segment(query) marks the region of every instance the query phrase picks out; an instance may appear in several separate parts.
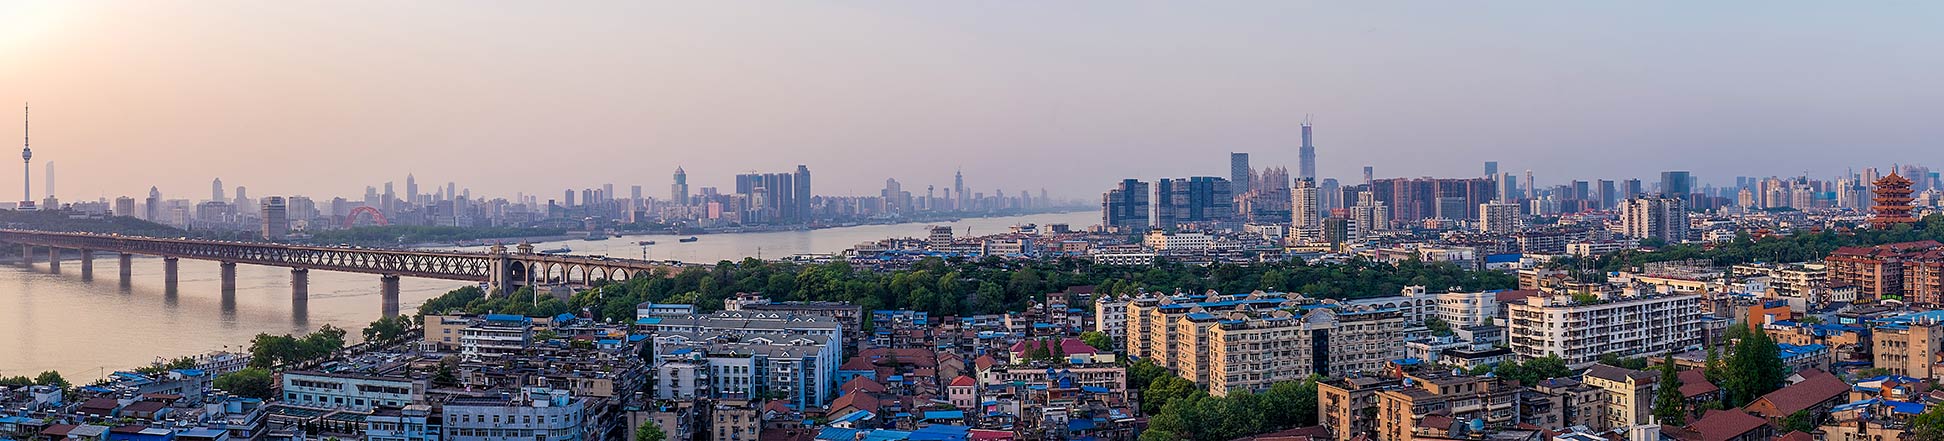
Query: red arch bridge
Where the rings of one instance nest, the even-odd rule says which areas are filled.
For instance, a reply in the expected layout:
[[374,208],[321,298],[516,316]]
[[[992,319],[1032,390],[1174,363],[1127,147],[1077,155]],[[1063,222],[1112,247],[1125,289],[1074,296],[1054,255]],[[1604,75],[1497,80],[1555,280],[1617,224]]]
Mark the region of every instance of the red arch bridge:
[[92,278],[94,254],[107,252],[118,253],[121,277],[125,280],[130,277],[132,257],[136,254],[164,258],[165,283],[172,288],[176,283],[179,258],[220,262],[224,292],[235,290],[235,264],[249,264],[292,268],[293,296],[306,298],[308,270],[322,270],[379,275],[386,316],[396,315],[400,276],[487,283],[495,294],[506,294],[524,286],[558,285],[585,286],[599,280],[621,281],[663,270],[670,274],[680,270],[684,264],[591,256],[537,254],[530,245],[521,244],[512,252],[499,245],[486,252],[470,252],[293,245],[274,243],[206,240],[0,229],[0,242],[22,245],[22,265],[33,265],[36,247],[45,248],[51,272],[61,272],[62,250],[79,250],[82,278]]

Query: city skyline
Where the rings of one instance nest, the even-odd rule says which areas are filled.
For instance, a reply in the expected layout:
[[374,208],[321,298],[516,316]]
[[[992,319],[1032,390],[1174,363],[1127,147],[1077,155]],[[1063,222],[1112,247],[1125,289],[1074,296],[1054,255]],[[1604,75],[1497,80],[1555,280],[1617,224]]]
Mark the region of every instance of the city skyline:
[[[1360,166],[1375,165],[1378,177],[1473,177],[1481,160],[1498,160],[1508,170],[1540,169],[1539,176],[1642,177],[1670,169],[1691,170],[1707,184],[1722,185],[1731,176],[1836,175],[1845,169],[1908,163],[1943,133],[1920,118],[1938,110],[1940,90],[1911,86],[1939,72],[1939,61],[1907,50],[1941,38],[1919,30],[1941,12],[1807,5],[1790,12],[1751,16],[1733,5],[1693,5],[1679,17],[1618,6],[1535,4],[1513,9],[1430,4],[1384,11],[1333,5],[1239,4],[1211,8],[1093,4],[1014,6],[991,10],[959,5],[887,5],[883,7],[589,4],[574,9],[510,7],[479,11],[442,3],[336,8],[294,6],[174,9],[164,6],[69,2],[0,6],[0,58],[0,81],[21,85],[0,97],[39,106],[40,158],[63,161],[62,200],[138,195],[149,186],[184,195],[216,175],[277,194],[346,194],[412,173],[472,184],[476,194],[508,195],[613,183],[661,188],[677,165],[695,174],[691,187],[728,187],[734,174],[808,164],[823,171],[819,194],[871,195],[888,176],[911,186],[950,186],[943,176],[961,168],[982,179],[974,188],[1048,188],[1060,199],[1087,199],[1121,176],[1224,176],[1222,152],[1249,152],[1254,164],[1297,167],[1303,116],[1316,115],[1317,177],[1353,182]],[[1587,154],[1627,152],[1589,162]],[[1804,52],[1828,59],[1800,64]]]

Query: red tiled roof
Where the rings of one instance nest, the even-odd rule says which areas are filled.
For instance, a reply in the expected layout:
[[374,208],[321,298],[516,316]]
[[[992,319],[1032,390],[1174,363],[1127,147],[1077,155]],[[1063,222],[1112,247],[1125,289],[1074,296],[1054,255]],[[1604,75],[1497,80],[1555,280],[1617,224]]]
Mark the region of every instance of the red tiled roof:
[[1771,418],[1782,418],[1798,411],[1809,409],[1821,403],[1843,397],[1851,388],[1848,384],[1833,375],[1819,371],[1807,370],[1803,381],[1777,390],[1763,396],[1744,408],[1750,411]]
[[1495,293],[1495,300],[1500,303],[1506,303],[1541,294],[1541,292],[1536,290],[1506,290]]
[[1699,441],[1728,441],[1767,425],[1767,420],[1749,414],[1738,410],[1711,410],[1702,418],[1690,424],[1684,428],[1699,433]]
[[1800,431],[1792,431],[1776,438],[1777,441],[1815,441],[1814,436]]
[[1691,369],[1678,372],[1678,376],[1681,383],[1680,390],[1684,397],[1691,398],[1719,391],[1719,387],[1709,382],[1706,378],[1705,372],[1697,369]]
[[876,366],[869,361],[862,357],[851,357],[851,359],[840,365],[839,370],[854,371],[868,371],[875,370]]
[[965,386],[975,386],[977,381],[968,376],[961,375],[951,381],[950,386],[956,387]]
[[858,376],[840,386],[839,392],[848,395],[855,392],[876,393],[882,393],[887,391],[885,386],[866,377]]
[[978,370],[984,370],[991,367],[997,363],[995,359],[989,355],[982,355],[974,360],[974,364]]
[[881,403],[876,397],[866,393],[853,393],[844,395],[833,401],[829,406],[829,410],[836,411],[847,409],[854,410],[862,410],[877,413],[881,411]]

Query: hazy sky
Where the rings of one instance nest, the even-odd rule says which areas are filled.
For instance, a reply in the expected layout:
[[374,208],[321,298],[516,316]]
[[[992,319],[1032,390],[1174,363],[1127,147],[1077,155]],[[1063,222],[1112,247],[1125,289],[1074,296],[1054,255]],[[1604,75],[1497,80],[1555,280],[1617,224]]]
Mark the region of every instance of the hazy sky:
[[[649,195],[666,196],[671,170],[684,165],[694,186],[732,186],[732,173],[810,165],[820,194],[875,194],[888,176],[921,193],[926,184],[946,186],[955,167],[980,191],[1048,188],[1056,195],[1093,199],[1117,178],[1227,174],[1226,152],[1251,151],[1258,166],[1295,164],[1299,120],[1314,113],[1320,174],[1350,179],[1371,163],[1379,176],[1472,176],[1494,158],[1507,170],[1537,169],[1542,185],[1565,179],[1648,177],[1662,169],[1683,168],[1712,183],[1755,174],[1834,175],[1846,167],[1937,162],[1944,127],[1944,2],[1111,2],[913,1],[771,2],[9,2],[0,3],[0,103],[33,102],[36,194],[44,161],[56,161],[63,199],[142,195],[155,184],[169,197],[207,197],[211,177],[264,194],[346,195],[415,172],[424,186],[453,180],[481,195],[556,194],[563,188],[642,184]],[[19,193],[18,169],[1,167],[0,196]],[[17,123],[0,130],[18,140]]]

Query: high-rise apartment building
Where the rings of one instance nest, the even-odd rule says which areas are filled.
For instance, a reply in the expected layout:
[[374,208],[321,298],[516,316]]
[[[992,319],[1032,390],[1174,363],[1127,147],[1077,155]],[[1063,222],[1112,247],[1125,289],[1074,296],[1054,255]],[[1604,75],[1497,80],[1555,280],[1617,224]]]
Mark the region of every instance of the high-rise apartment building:
[[1102,200],[1102,227],[1111,232],[1124,234],[1135,233],[1144,233],[1153,226],[1150,217],[1149,184],[1135,179],[1125,179],[1119,183],[1117,187],[1105,193]]
[[113,214],[117,216],[130,217],[134,217],[138,215],[136,211],[136,199],[126,196],[122,196],[115,199],[113,209]]
[[1298,228],[1307,228],[1320,226],[1321,212],[1318,206],[1320,190],[1314,185],[1313,179],[1303,178],[1298,178],[1294,187],[1290,189],[1291,199],[1291,225]]
[[1683,200],[1670,197],[1641,197],[1625,201],[1622,214],[1623,232],[1628,236],[1640,239],[1659,239],[1668,243],[1680,243],[1687,239],[1689,232],[1689,223]]
[[[1370,191],[1377,201],[1383,202],[1390,207],[1391,220],[1412,222],[1439,217],[1455,219],[1468,219],[1477,217],[1476,208],[1497,198],[1497,189],[1493,180],[1481,178],[1449,179],[1427,178],[1392,178],[1373,181]],[[1446,212],[1440,212],[1440,201],[1449,201]]]
[[1313,374],[1338,377],[1359,373],[1377,374],[1387,361],[1403,357],[1403,346],[1394,343],[1401,338],[1405,320],[1397,309],[1373,308],[1299,308],[1282,294],[1260,292],[1246,295],[1145,295],[1126,301],[1126,348],[1129,354],[1174,370],[1179,376],[1207,386],[1210,394],[1223,395],[1237,391],[1262,391],[1277,381],[1299,380]]
[[1700,295],[1664,295],[1654,294],[1627,296],[1615,293],[1601,293],[1592,301],[1562,293],[1528,296],[1521,302],[1506,303],[1508,342],[1516,356],[1526,359],[1557,355],[1574,368],[1586,367],[1596,362],[1602,355],[1613,354],[1623,358],[1643,357],[1688,349],[1702,342]]
[[1510,234],[1519,231],[1519,206],[1515,204],[1494,202],[1484,204],[1479,207],[1478,230],[1482,232],[1500,234]]

